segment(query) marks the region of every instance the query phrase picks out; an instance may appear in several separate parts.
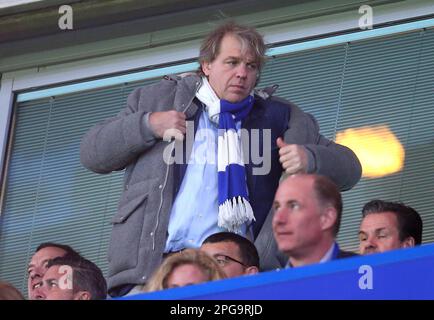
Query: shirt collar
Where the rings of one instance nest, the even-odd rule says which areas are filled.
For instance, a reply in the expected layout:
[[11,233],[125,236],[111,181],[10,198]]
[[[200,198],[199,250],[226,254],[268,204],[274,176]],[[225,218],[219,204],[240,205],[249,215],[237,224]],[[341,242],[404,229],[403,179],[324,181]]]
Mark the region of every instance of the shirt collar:
[[[336,242],[333,242],[331,246],[325,254],[318,263],[322,263],[330,261],[336,258],[338,253],[339,248]],[[293,268],[293,266],[291,264],[289,258],[288,261],[285,267],[286,268]]]

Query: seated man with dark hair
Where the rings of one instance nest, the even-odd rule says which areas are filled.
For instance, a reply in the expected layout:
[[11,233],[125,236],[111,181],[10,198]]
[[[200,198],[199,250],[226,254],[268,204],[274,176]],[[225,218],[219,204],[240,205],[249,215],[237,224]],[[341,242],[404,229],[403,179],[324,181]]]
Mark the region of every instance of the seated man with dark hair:
[[73,257],[80,257],[79,253],[69,246],[61,244],[49,242],[46,242],[39,245],[36,249],[29,263],[28,270],[28,298],[31,300],[35,299],[35,289],[39,287],[41,283],[43,277],[47,269],[47,265],[48,261],[57,257],[62,257],[66,255]]
[[48,268],[42,280],[41,286],[36,289],[36,299],[41,300],[97,300],[106,299],[107,293],[107,284],[100,269],[92,262],[84,258],[70,257],[59,257],[49,261],[47,266]]
[[228,232],[219,232],[211,235],[205,239],[201,246],[200,250],[205,252],[214,258],[228,277],[229,278],[235,277],[248,274],[254,274],[259,272],[259,258],[257,250],[253,243],[244,237],[234,233]]
[[382,252],[402,248],[413,247],[422,243],[422,237],[423,223],[421,218],[417,211],[410,207],[398,202],[390,202],[379,200],[373,200],[364,205],[362,212],[363,218],[360,226],[359,237],[360,243],[359,248],[361,254],[366,254]]

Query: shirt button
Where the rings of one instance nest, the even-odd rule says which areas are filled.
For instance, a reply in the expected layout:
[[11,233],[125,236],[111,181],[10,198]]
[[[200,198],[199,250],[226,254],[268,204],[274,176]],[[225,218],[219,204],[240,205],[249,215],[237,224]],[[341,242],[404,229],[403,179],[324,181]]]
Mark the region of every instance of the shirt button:
[[161,185],[159,185],[159,189],[160,189],[164,186]]

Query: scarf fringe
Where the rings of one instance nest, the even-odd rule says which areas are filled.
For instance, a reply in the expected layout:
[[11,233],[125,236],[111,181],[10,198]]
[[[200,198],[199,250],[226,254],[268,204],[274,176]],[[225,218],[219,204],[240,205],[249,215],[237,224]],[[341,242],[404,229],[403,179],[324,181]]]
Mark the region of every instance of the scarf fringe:
[[223,203],[219,205],[218,226],[226,229],[230,232],[241,233],[241,227],[244,223],[248,222],[255,221],[255,219],[252,208],[248,200],[243,197],[239,196],[228,199]]

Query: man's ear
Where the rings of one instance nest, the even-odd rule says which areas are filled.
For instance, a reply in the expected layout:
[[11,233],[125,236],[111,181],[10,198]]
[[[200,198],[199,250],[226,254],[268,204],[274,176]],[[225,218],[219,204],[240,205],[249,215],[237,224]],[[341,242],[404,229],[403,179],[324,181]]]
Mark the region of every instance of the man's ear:
[[90,292],[86,291],[81,291],[77,292],[74,296],[74,300],[91,300],[91,296]]
[[201,67],[203,73],[207,76],[209,76],[211,68],[211,63],[209,62],[202,62]]
[[406,238],[402,243],[402,248],[407,248],[416,246],[415,245],[415,239],[412,237],[410,236]]
[[247,275],[248,274],[255,274],[259,273],[259,269],[255,266],[251,266],[246,268],[244,273]]
[[320,216],[320,222],[322,230],[332,229],[337,219],[337,213],[335,208],[329,206],[325,208]]

